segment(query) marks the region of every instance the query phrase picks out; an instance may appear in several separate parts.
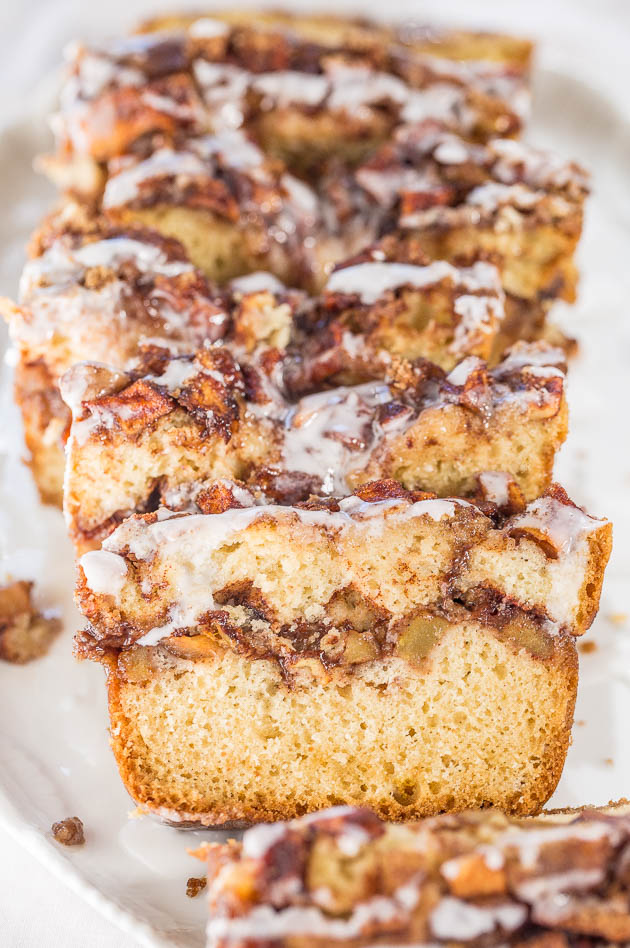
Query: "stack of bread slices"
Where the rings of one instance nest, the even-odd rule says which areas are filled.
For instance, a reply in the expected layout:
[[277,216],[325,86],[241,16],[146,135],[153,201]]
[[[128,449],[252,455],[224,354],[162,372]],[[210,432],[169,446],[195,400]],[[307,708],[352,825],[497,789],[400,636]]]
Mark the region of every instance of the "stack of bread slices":
[[[139,805],[171,822],[226,826],[293,818],[334,805],[360,806],[393,821],[490,805],[519,816],[538,813],[557,785],[569,743],[578,676],[575,638],[587,631],[596,614],[611,541],[611,524],[582,511],[553,480],[553,463],[569,427],[564,380],[573,345],[547,317],[555,301],[576,299],[575,261],[589,179],[578,164],[524,144],[531,48],[527,42],[499,35],[378,26],[360,20],[239,12],[162,17],[113,42],[72,48],[54,129],[56,146],[39,164],[61,189],[58,203],[33,236],[17,302],[1,302],[18,355],[15,384],[33,474],[44,502],[62,505],[78,558],[77,602],[87,622],[75,651],[106,668],[113,748],[124,784]],[[367,817],[332,826],[337,863],[360,839],[382,838],[379,821]],[[454,825],[467,841],[446,880],[459,880],[477,856],[466,823]],[[476,919],[490,933],[517,915],[507,907]],[[323,905],[315,882],[309,912],[345,913],[353,903]],[[457,924],[444,923],[434,940],[457,940]],[[272,940],[264,944],[334,944],[324,931],[324,941]],[[260,944],[236,935],[216,944]],[[318,823],[316,846],[330,839]],[[487,874],[500,872],[493,854]]]

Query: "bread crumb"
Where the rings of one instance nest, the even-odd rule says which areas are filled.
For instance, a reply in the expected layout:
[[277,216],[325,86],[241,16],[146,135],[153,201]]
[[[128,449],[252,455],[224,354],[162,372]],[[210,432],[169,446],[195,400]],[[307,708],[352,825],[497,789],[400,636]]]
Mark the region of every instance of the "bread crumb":
[[578,644],[579,651],[583,654],[590,654],[596,651],[598,647],[595,641],[589,640]]
[[628,617],[626,613],[618,612],[609,613],[607,617],[609,621],[615,625],[623,625],[628,621]]
[[574,722],[578,726],[585,726],[586,722],[585,720],[581,719]]
[[604,759],[604,764],[608,766],[613,766],[614,762],[613,758],[609,757],[608,757]]
[[85,840],[83,824],[77,816],[67,818],[61,821],[53,823],[52,828],[52,833],[55,840],[63,845],[70,846],[80,845],[84,844]]
[[142,818],[147,815],[150,811],[145,807],[138,805],[132,810],[128,811],[127,815],[129,819],[138,819]]
[[19,580],[0,587],[0,658],[13,664],[25,664],[46,654],[51,644],[61,630],[61,623],[58,617],[37,611],[32,602],[33,583],[29,581]]
[[207,881],[206,877],[191,877],[187,880],[186,891],[186,895],[190,898],[194,898],[206,887]]

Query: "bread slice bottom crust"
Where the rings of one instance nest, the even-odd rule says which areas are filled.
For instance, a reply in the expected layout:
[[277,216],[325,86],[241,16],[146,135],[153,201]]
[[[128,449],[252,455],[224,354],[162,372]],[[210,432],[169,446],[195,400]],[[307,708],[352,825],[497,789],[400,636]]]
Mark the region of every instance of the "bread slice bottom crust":
[[169,821],[215,825],[288,819],[339,803],[368,806],[385,819],[402,820],[473,807],[496,806],[510,813],[525,815],[539,812],[559,781],[569,743],[577,686],[577,653],[571,636],[553,636],[551,654],[543,659],[498,638],[491,628],[475,622],[453,624],[426,659],[414,665],[399,657],[363,663],[351,671],[332,668],[305,686],[287,685],[275,660],[247,658],[228,649],[219,649],[197,661],[173,656],[164,646],[135,648],[106,656],[113,750],[126,788],[137,804]]

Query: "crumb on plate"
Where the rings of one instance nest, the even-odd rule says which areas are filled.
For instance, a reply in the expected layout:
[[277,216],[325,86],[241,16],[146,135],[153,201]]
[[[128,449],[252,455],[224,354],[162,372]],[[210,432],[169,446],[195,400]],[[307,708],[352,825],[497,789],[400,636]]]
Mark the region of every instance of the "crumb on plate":
[[64,819],[58,822],[53,823],[51,829],[54,839],[58,842],[66,846],[82,845],[85,841],[84,830],[82,820],[75,816]]
[[207,881],[206,877],[191,877],[187,880],[186,889],[186,895],[190,898],[194,898],[206,887]]
[[32,603],[33,582],[23,580],[19,580],[0,587],[0,659],[16,664],[24,664],[46,654],[52,642],[61,631],[61,623],[58,617],[39,612]]
[[582,642],[578,644],[578,648],[581,654],[590,654],[596,652],[598,647],[597,643],[591,640],[587,640],[589,641]]

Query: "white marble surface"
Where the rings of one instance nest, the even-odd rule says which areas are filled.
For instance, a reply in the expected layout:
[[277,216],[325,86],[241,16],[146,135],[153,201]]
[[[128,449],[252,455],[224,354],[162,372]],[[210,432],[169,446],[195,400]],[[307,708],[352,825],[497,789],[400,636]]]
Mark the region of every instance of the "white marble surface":
[[[583,675],[573,749],[556,799],[558,803],[601,802],[630,791],[630,778],[620,708],[627,695],[630,640],[627,624],[610,622],[610,617],[626,611],[630,546],[630,516],[624,498],[630,479],[630,462],[625,452],[622,407],[626,403],[625,378],[630,352],[630,328],[625,311],[630,298],[630,278],[627,264],[630,230],[627,173],[630,168],[630,113],[627,102],[627,39],[630,34],[630,5],[624,0],[532,0],[508,3],[491,0],[476,6],[474,24],[522,30],[541,40],[538,92],[539,116],[531,134],[539,140],[560,147],[587,162],[595,175],[596,195],[591,203],[582,254],[585,276],[580,304],[564,318],[586,344],[572,375],[570,390],[574,419],[573,432],[559,462],[559,474],[578,500],[596,512],[616,515],[615,548],[600,617],[591,634],[599,650],[582,658]],[[149,936],[125,934],[100,915],[94,907],[56,878],[58,864],[40,865],[25,848],[38,849],[31,838],[17,841],[0,831],[0,939],[3,946],[121,946],[152,943]],[[71,0],[28,0],[12,5],[0,3],[0,118],[23,113],[38,82],[58,62],[61,46],[74,35],[103,36],[157,5],[143,0],[115,0],[99,5]],[[116,844],[124,855],[128,892],[137,884],[140,901],[147,901],[147,886],[157,893],[168,888],[176,912],[202,917],[201,906],[186,905],[183,888],[189,864],[178,833],[141,824],[121,825]],[[15,181],[15,166],[0,157],[2,199],[15,198],[0,226],[3,253],[0,265],[0,293],[12,294],[23,241],[47,198],[45,187],[23,176]],[[0,669],[0,719],[9,724],[19,705],[25,728],[24,747],[51,726],[41,684],[46,665],[37,670]],[[92,879],[101,856],[104,875],[110,874],[113,842],[102,828],[95,803],[125,812],[126,803],[112,769],[94,770],[94,794],[82,813],[89,839],[83,860],[91,863]],[[34,520],[32,503],[20,484],[18,506],[1,505],[0,531],[22,530],[22,513],[34,535],[23,542],[37,544],[37,536],[51,520]],[[81,715],[81,703],[101,688],[96,669],[86,669],[85,684],[72,689],[74,704],[64,710],[74,720]],[[75,729],[66,754],[73,757],[83,741],[106,752],[105,727],[96,734]],[[439,16],[472,24],[470,3],[442,1]],[[431,18],[432,4],[402,0],[389,10]],[[4,136],[4,151],[28,150],[33,141],[23,129]],[[38,840],[48,817],[39,782],[36,800],[43,812],[29,814],[34,826],[41,820]],[[72,787],[58,779],[59,804],[73,805]],[[46,661],[53,670],[69,642],[65,638]],[[52,691],[48,696],[58,717],[64,713]],[[0,767],[5,767],[9,753],[5,744],[0,752]],[[178,860],[177,868],[164,862],[166,851]],[[356,2],[354,8],[369,12],[369,4]]]

